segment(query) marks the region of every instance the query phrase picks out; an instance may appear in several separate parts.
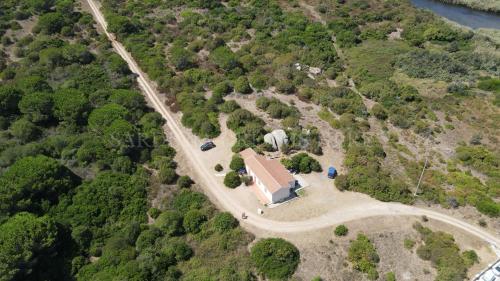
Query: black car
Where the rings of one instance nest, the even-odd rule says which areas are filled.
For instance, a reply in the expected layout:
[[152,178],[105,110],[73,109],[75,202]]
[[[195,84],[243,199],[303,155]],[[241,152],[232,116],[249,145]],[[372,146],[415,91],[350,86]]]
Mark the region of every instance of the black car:
[[211,141],[209,141],[205,143],[200,147],[201,149],[201,151],[207,151],[215,147],[216,147],[214,143]]

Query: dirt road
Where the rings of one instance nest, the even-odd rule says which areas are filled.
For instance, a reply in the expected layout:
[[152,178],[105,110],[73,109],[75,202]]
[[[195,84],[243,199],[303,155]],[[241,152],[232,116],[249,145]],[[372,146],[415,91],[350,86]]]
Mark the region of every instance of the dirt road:
[[430,210],[394,203],[385,203],[376,201],[372,203],[355,205],[342,209],[342,212],[329,212],[314,218],[298,221],[290,221],[286,222],[267,219],[256,214],[251,210],[246,209],[232,199],[225,193],[219,191],[225,188],[216,179],[211,170],[200,162],[201,152],[199,148],[192,146],[181,129],[179,124],[159,98],[159,94],[148,79],[146,74],[142,72],[135,61],[120,42],[116,41],[115,36],[107,32],[107,23],[94,0],[86,0],[91,8],[94,17],[118,54],[126,61],[132,71],[138,75],[138,83],[145,96],[154,108],[158,112],[167,120],[167,126],[190,163],[193,171],[198,174],[203,181],[201,184],[206,192],[216,199],[221,207],[230,212],[238,219],[244,211],[249,217],[241,222],[243,226],[251,226],[268,232],[281,233],[304,232],[332,226],[345,222],[369,217],[390,215],[395,216],[425,216],[454,226],[480,238],[487,242],[500,247],[500,238],[482,229],[452,217]]

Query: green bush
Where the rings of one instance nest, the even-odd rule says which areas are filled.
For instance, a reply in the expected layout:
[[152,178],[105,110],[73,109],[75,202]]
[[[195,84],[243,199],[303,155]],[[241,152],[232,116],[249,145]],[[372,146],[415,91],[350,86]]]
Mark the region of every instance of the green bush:
[[336,236],[346,236],[348,233],[348,228],[344,225],[339,225],[335,228],[334,232]]
[[182,213],[185,213],[190,210],[195,209],[201,209],[207,201],[206,197],[202,193],[192,191],[188,189],[182,189],[175,197],[172,203],[174,208]]
[[362,272],[367,274],[370,280],[375,280],[378,278],[378,274],[376,268],[380,260],[375,247],[369,239],[364,234],[358,233],[356,240],[352,241],[349,248],[348,253],[348,259],[353,265],[354,269]]
[[190,188],[193,183],[193,181],[189,176],[185,175],[184,176],[180,176],[177,181],[177,186],[181,188]]
[[183,221],[183,217],[181,213],[177,211],[167,210],[158,216],[154,224],[160,229],[161,229],[164,235],[171,236],[175,236],[184,234]]
[[215,171],[220,172],[223,170],[223,166],[220,164],[216,164],[214,168]]
[[233,171],[237,171],[243,168],[245,168],[245,164],[243,158],[237,154],[233,155],[233,156],[229,166]]
[[421,224],[417,223],[413,226],[419,233],[424,242],[425,243],[417,248],[417,253],[420,258],[424,260],[429,260],[436,269],[438,273],[436,280],[462,280],[466,278],[468,269],[476,260],[471,252],[464,252],[461,256],[460,250],[452,235],[442,232],[434,232],[428,228],[424,227]]
[[160,169],[158,173],[158,177],[161,183],[168,184],[172,184],[176,182],[177,176],[175,169],[168,167],[162,166],[164,167],[160,167]]
[[385,281],[396,281],[396,276],[394,272],[387,272],[385,276]]
[[152,217],[150,218],[157,219],[158,217],[161,213],[162,212],[158,209],[153,207],[148,210],[148,214]]
[[221,212],[223,213],[218,213],[212,220],[212,227],[217,231],[221,233],[223,233],[235,228],[239,225],[238,220],[233,217],[230,213],[226,212]]
[[186,231],[193,234],[198,233],[201,229],[202,224],[207,220],[207,218],[205,214],[198,210],[189,210],[185,215],[183,221],[183,226]]
[[249,94],[252,92],[252,88],[251,88],[249,83],[246,77],[242,76],[235,81],[234,86],[234,90],[239,93],[244,94]]
[[413,249],[413,248],[415,245],[416,244],[414,240],[410,239],[406,238],[408,239],[404,239],[404,247],[409,250]]
[[210,60],[220,68],[226,71],[229,71],[237,67],[239,67],[240,64],[237,57],[236,56],[228,47],[224,46],[217,48],[210,53]]
[[500,79],[496,78],[485,78],[487,79],[482,79],[477,83],[477,87],[482,90],[489,91],[497,93],[500,93]]
[[230,188],[235,188],[241,185],[241,181],[240,177],[238,173],[234,171],[229,171],[231,172],[227,173],[224,179],[224,185]]
[[292,244],[280,238],[269,238],[267,239],[263,239],[257,242],[251,249],[251,259],[259,272],[269,279],[285,279],[290,277],[295,271],[300,261],[300,254],[297,248]]
[[318,161],[310,156],[306,153],[300,153],[295,155],[290,159],[285,158],[281,160],[282,164],[288,169],[295,169],[295,170],[300,172],[301,173],[311,173],[312,171],[317,172],[321,172],[322,170],[321,166]]

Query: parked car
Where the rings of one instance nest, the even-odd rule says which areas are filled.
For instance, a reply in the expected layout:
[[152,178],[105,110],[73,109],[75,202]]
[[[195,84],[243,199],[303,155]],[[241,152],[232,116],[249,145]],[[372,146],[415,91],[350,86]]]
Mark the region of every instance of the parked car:
[[206,142],[200,147],[201,151],[207,151],[215,147],[216,147],[214,143],[211,141],[207,141],[209,142]]
[[333,179],[337,176],[337,171],[332,165],[330,168],[329,166],[328,173],[328,178]]

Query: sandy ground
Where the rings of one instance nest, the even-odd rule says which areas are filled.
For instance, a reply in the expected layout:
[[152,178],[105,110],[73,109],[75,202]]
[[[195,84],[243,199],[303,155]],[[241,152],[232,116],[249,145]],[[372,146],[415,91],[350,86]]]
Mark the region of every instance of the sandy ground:
[[[456,242],[462,250],[474,249],[480,257],[480,263],[473,266],[469,271],[469,276],[473,276],[495,258],[488,245],[481,241],[471,237],[466,233],[452,229],[448,225],[433,221],[423,222],[417,218],[387,217],[376,217],[368,219],[358,220],[345,224],[349,230],[349,234],[345,237],[336,237],[333,233],[334,227],[328,228],[319,231],[282,236],[296,245],[301,253],[301,262],[294,278],[298,280],[310,280],[318,275],[324,280],[346,281],[359,280],[368,280],[364,275],[354,270],[347,260],[347,253],[350,241],[354,239],[359,232],[365,233],[375,245],[380,258],[378,269],[382,281],[384,275],[391,271],[395,273],[397,280],[420,281],[433,280],[436,274],[435,270],[428,261],[421,260],[416,253],[417,245],[411,250],[404,248],[404,239],[408,238],[419,242],[419,235],[412,227],[413,223],[419,222],[435,231],[453,232]],[[264,232],[261,236],[268,236]]]

